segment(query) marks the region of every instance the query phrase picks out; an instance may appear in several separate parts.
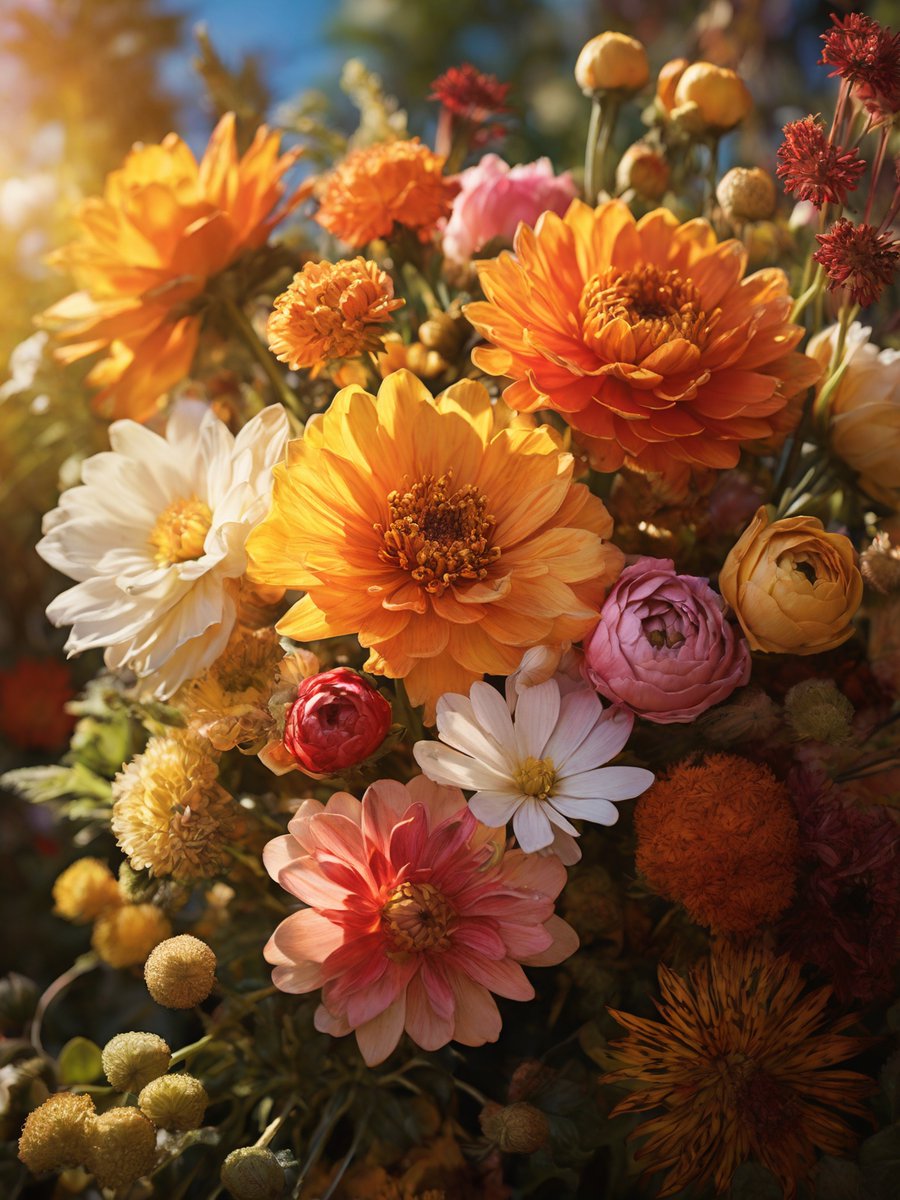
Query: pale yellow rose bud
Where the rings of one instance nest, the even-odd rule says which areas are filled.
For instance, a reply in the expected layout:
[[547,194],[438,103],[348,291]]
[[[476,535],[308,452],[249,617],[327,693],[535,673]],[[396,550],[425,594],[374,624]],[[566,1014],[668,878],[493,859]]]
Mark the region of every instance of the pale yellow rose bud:
[[574,73],[577,83],[588,96],[601,91],[636,92],[645,86],[649,78],[649,66],[645,47],[641,42],[622,33],[607,31],[587,41],[577,59]]

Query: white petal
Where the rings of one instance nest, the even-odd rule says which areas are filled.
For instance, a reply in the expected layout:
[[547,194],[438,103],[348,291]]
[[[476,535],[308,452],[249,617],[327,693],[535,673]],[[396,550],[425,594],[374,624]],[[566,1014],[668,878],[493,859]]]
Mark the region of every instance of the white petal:
[[554,836],[553,829],[540,802],[529,797],[517,810],[513,818],[513,829],[521,849],[527,853],[534,852],[552,844]]
[[515,729],[519,755],[521,759],[531,756],[538,759],[544,756],[544,749],[556,725],[560,711],[560,697],[559,686],[553,678],[538,685],[524,689],[519,695],[516,708]]
[[[543,755],[552,759],[558,770],[565,769],[568,760],[602,718],[603,710],[598,696],[591,688],[581,687],[561,698],[559,717],[552,735],[544,748]],[[591,765],[599,765],[608,759],[602,758]]]
[[632,712],[620,707],[605,709],[603,718],[560,767],[567,775],[593,769],[599,765],[608,762],[621,752],[630,737],[635,717]]
[[482,790],[475,793],[469,801],[469,808],[473,815],[484,824],[492,828],[505,826],[522,804],[527,803],[526,798],[515,792]]
[[472,684],[470,691],[470,697],[475,717],[486,732],[500,747],[511,751],[515,742],[512,718],[505,700],[496,689],[486,683],[480,681]]
[[606,767],[559,779],[555,786],[555,792],[569,797],[588,798],[600,797],[613,801],[620,801],[633,798],[643,793],[654,781],[654,774],[647,769],[623,766],[624,767]]
[[434,741],[420,741],[413,746],[413,755],[424,774],[439,784],[461,787],[467,790],[488,789],[501,789],[512,781],[468,755]]
[[616,823],[619,816],[619,810],[606,799],[598,798],[577,798],[560,795],[552,797],[552,805],[556,810],[574,819],[590,821],[599,824],[608,826]]
[[511,755],[503,751],[497,744],[461,713],[445,713],[440,734],[442,741],[490,766],[505,776],[511,774],[515,769]]

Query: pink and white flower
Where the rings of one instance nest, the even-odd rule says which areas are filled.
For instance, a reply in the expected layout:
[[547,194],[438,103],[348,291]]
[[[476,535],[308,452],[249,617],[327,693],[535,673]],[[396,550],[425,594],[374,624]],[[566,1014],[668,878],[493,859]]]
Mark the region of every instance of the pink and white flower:
[[353,1031],[368,1066],[382,1062],[397,1046],[404,1029],[420,1048],[433,1051],[453,1040],[472,1047],[498,1040],[501,1018],[491,993],[524,1002],[535,995],[521,965],[554,965],[577,950],[578,937],[567,923],[553,914],[554,900],[565,883],[566,870],[556,857],[530,857],[517,850],[504,851],[503,841],[478,824],[458,790],[439,787],[421,776],[406,785],[383,779],[368,789],[361,802],[347,793],[335,793],[326,804],[306,799],[288,826],[289,833],[270,842],[264,852],[265,867],[281,886],[309,906],[282,921],[264,950],[277,988],[293,994],[323,989],[315,1020],[317,1030],[341,1037]]
[[617,802],[638,796],[652,784],[654,775],[644,768],[602,766],[621,752],[632,730],[634,715],[622,709],[604,709],[595,693],[584,686],[571,688],[555,677],[504,698],[486,682],[474,682],[468,697],[449,693],[439,699],[435,716],[440,742],[419,741],[414,748],[415,759],[425,774],[435,782],[474,791],[468,807],[482,823],[499,828],[511,820],[518,843],[528,853],[551,847],[569,864],[581,858],[573,839],[579,837],[573,818],[610,826],[618,820]]

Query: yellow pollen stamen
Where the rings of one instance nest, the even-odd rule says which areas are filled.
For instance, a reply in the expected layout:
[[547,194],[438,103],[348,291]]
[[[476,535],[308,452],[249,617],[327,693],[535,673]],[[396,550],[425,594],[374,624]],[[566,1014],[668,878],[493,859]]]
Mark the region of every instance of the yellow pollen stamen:
[[204,551],[204,542],[212,521],[211,509],[195,496],[188,499],[178,499],[168,506],[159,516],[149,538],[149,542],[155,549],[155,559],[160,564],[171,564],[200,558]]
[[515,776],[515,783],[525,795],[532,796],[542,801],[549,799],[552,794],[556,779],[556,773],[554,761],[549,758],[537,759],[529,755],[521,764]]
[[397,950],[407,952],[443,950],[450,946],[450,935],[455,927],[455,911],[441,893],[430,883],[404,883],[393,892],[382,908],[382,922]]
[[623,270],[610,266],[591,278],[584,287],[580,303],[584,342],[603,355],[604,329],[614,320],[624,320],[630,328],[634,344],[634,354],[627,357],[637,364],[656,348],[676,338],[684,339],[701,348],[705,346],[722,310],[704,311],[699,290],[678,271],[665,271],[653,265],[645,264],[633,270]]
[[487,498],[471,483],[453,491],[451,470],[436,479],[430,474],[404,491],[393,491],[388,497],[390,520],[386,527],[379,524],[373,526],[384,542],[378,556],[384,561],[405,571],[429,593],[440,595],[453,584],[485,579],[490,566],[500,557],[500,547],[491,547],[490,542],[496,518],[487,511]]

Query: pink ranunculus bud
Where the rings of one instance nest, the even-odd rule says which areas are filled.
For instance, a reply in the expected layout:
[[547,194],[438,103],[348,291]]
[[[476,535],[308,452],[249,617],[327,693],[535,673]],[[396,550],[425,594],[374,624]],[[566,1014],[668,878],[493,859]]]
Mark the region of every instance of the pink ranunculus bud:
[[637,715],[656,723],[687,723],[749,681],[751,666],[749,649],[742,635],[725,619],[723,602],[705,578],[676,574],[672,560],[642,557],[622,572],[604,602],[599,623],[585,642],[585,675],[602,695],[633,710]]
[[577,192],[569,172],[555,177],[550,159],[543,158],[531,163],[511,167],[496,154],[487,154],[474,166],[462,172],[459,178],[460,190],[453,202],[452,211],[444,232],[443,251],[448,258],[464,262],[494,238],[502,238],[511,242],[520,221],[533,226],[540,214],[548,210],[563,215]]
[[348,668],[339,667],[306,678],[298,685],[296,699],[287,711],[283,741],[285,749],[293,756],[301,770],[315,775],[330,776],[361,763],[381,746],[392,724],[391,707],[385,698],[356,672]]

